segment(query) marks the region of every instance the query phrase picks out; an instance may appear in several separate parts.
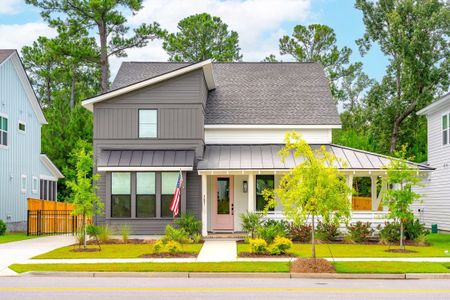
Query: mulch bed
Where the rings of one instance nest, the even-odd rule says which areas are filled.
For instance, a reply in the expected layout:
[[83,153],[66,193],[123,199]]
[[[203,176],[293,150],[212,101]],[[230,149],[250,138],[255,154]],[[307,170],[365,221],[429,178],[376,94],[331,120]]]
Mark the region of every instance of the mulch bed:
[[398,253],[417,253],[417,251],[405,249],[387,249],[389,250],[385,250],[385,252]]
[[316,259],[310,258],[299,258],[293,262],[291,266],[291,272],[298,273],[335,273],[336,271],[334,267],[330,262],[325,259],[317,258]]
[[143,258],[193,258],[197,257],[197,255],[193,253],[185,252],[181,252],[173,254],[165,252],[163,252],[159,253],[145,254],[138,257]]
[[247,258],[288,258],[297,257],[293,254],[290,254],[288,253],[280,255],[263,254],[247,252],[242,252],[237,256]]
[[102,250],[99,248],[84,248],[80,247],[82,248],[76,248],[69,251],[72,252],[98,252]]
[[[155,242],[155,240],[134,239],[129,239],[127,243],[124,243],[123,240],[119,239],[109,239],[108,241],[104,242],[100,242],[99,241],[100,245],[114,244],[151,244]],[[94,240],[90,240],[86,242],[89,245],[97,245],[97,242]]]

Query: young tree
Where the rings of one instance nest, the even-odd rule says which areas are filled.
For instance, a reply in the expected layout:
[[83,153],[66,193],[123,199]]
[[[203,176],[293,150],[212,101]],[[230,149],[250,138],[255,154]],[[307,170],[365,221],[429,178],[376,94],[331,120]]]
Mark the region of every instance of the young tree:
[[406,146],[402,146],[402,149],[396,153],[399,159],[392,159],[387,169],[387,183],[394,187],[385,191],[384,192],[384,202],[389,208],[389,216],[394,219],[399,221],[400,225],[400,249],[404,250],[404,245],[403,241],[404,237],[404,224],[414,218],[414,215],[411,206],[414,202],[420,200],[420,194],[415,193],[412,188],[420,183],[421,179],[418,174],[419,174],[418,169],[409,164],[406,160]]
[[[366,29],[363,37],[357,41],[362,55],[366,54],[373,44],[378,44],[381,50],[389,59],[386,74],[380,84],[374,87],[380,101],[370,108],[377,116],[381,116],[382,122],[378,123],[374,122],[375,126],[388,123],[387,133],[381,135],[389,135],[390,143],[387,147],[392,154],[396,149],[397,145],[408,141],[402,140],[402,130],[417,130],[417,119],[414,119],[415,112],[428,105],[437,94],[447,91],[449,85],[450,63],[450,5],[448,1],[430,0],[387,0],[383,1],[357,0],[355,5],[363,14],[363,21]],[[405,133],[403,137],[410,139],[412,135]]]
[[169,61],[188,62],[197,62],[209,59],[220,62],[229,62],[241,60],[242,56],[240,53],[238,32],[230,31],[227,24],[222,21],[219,17],[212,16],[206,13],[201,13],[184,18],[178,24],[178,28],[179,32],[167,34],[164,39],[163,47],[169,55]]
[[148,24],[143,24],[134,30],[133,34],[129,35],[130,28],[126,24],[126,19],[122,12],[129,10],[134,14],[141,9],[143,0],[105,0],[101,1],[95,0],[26,0],[26,4],[31,4],[42,9],[41,16],[48,21],[50,25],[55,27],[62,26],[70,26],[91,32],[93,30],[97,30],[97,36],[100,46],[100,55],[96,62],[100,66],[101,72],[101,92],[107,92],[109,85],[109,58],[112,56],[125,57],[127,49],[146,46],[149,40],[160,37],[163,33],[158,23]]
[[68,186],[73,190],[73,199],[74,209],[72,213],[75,215],[83,215],[83,225],[84,247],[86,249],[86,221],[88,217],[92,217],[96,214],[101,212],[103,208],[103,204],[100,199],[96,194],[97,187],[95,183],[99,178],[99,174],[92,175],[93,161],[93,154],[92,150],[86,150],[88,146],[85,141],[81,141],[74,150],[73,155],[77,160],[76,169],[76,177],[74,180],[67,182]]
[[351,205],[350,200],[352,190],[348,185],[344,177],[338,172],[337,167],[338,159],[323,146],[314,151],[296,132],[287,132],[285,139],[286,145],[280,152],[283,162],[291,153],[296,157],[300,157],[304,160],[292,169],[280,179],[279,187],[272,191],[264,190],[264,195],[269,202],[269,206],[276,206],[278,199],[283,207],[283,212],[285,216],[295,224],[300,224],[306,222],[310,217],[312,221],[312,257],[316,258],[315,249],[315,222],[317,217],[321,217],[324,222],[337,224],[349,218]]

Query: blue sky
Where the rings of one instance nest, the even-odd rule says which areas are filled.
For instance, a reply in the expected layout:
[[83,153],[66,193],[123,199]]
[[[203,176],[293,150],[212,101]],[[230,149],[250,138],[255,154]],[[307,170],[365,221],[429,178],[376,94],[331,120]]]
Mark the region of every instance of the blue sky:
[[[132,27],[144,22],[151,22],[156,21],[171,31],[175,31],[177,21],[188,15],[205,11],[220,17],[234,30],[239,33],[244,60],[251,61],[258,61],[272,53],[287,61],[289,57],[280,57],[278,50],[278,40],[282,35],[291,33],[293,27],[297,24],[307,25],[313,23],[322,23],[334,28],[339,46],[347,46],[353,49],[352,60],[364,62],[364,71],[373,78],[380,80],[384,73],[387,60],[380,51],[378,47],[374,47],[366,56],[361,57],[355,41],[363,35],[364,29],[361,12],[355,9],[353,0],[250,0],[244,1],[230,0],[144,0],[144,8],[135,16],[130,16],[129,20]],[[24,0],[0,0],[0,48],[20,48],[25,45],[30,44],[40,35],[54,36],[54,32],[42,21],[36,8],[24,4]],[[166,60],[167,56],[162,48],[160,42],[154,42],[145,48],[128,51],[129,58],[113,59],[111,64],[113,75],[123,60]]]

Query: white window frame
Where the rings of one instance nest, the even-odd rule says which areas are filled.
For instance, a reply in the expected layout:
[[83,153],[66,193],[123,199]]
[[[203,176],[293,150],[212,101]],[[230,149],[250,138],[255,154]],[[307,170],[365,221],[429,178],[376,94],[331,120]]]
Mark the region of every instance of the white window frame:
[[[440,127],[440,134],[441,146],[444,147],[450,147],[450,112],[447,112],[442,114],[439,121]],[[447,127],[444,131],[443,126],[443,117],[446,116],[447,116]],[[443,136],[443,132],[446,131],[447,137],[447,142],[448,143],[444,144]]]
[[7,114],[1,113],[0,112],[0,117],[4,118],[8,120],[8,130],[4,131],[5,130],[0,130],[0,134],[3,134],[1,133],[6,132],[7,136],[7,143],[6,145],[0,144],[0,149],[7,149],[10,141],[9,132],[9,119]]
[[[21,190],[22,193],[26,193],[27,191],[27,175],[23,175],[22,173],[21,178],[20,184]],[[25,183],[25,188],[23,184],[23,183]]]
[[[26,132],[26,122],[21,120],[19,120],[18,123],[18,132],[22,134],[25,134]],[[25,130],[21,130],[20,127],[21,124],[23,124],[25,128]]]
[[38,192],[39,188],[38,187],[40,183],[38,179],[38,177],[34,176],[32,178],[32,193],[34,194],[38,194],[39,190]]
[[[138,138],[141,139],[154,139],[158,138],[158,116],[159,114],[158,109],[154,108],[141,108],[143,109],[138,109]],[[143,111],[155,111],[156,113],[156,132],[155,136],[141,136],[140,129],[141,124],[153,124],[151,123],[141,123],[140,116],[140,112]]]

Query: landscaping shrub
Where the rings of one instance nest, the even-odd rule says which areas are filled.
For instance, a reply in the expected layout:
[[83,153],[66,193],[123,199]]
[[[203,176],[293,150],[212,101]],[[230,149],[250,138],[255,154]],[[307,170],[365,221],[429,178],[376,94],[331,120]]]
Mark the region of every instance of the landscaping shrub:
[[188,243],[192,243],[192,241],[189,237],[189,235],[184,228],[181,228],[177,229],[171,226],[172,225],[167,225],[165,230],[165,234],[163,238],[162,237],[162,241],[166,244],[170,241],[174,241],[183,244]]
[[199,233],[195,233],[192,237],[193,242],[195,243],[199,243],[201,241],[202,237],[203,236]]
[[317,226],[316,232],[318,240],[329,241],[335,241],[340,234],[339,229],[339,228],[336,224],[319,222]]
[[404,233],[406,241],[407,240],[415,240],[419,237],[423,235],[425,235],[425,236],[429,234],[429,232],[425,227],[418,219],[414,219],[416,220],[411,220],[405,223],[405,228]]
[[100,242],[105,243],[109,241],[110,239],[111,234],[111,230],[108,225],[104,225],[99,227],[99,232],[98,237]]
[[285,254],[287,250],[291,248],[292,246],[292,242],[290,239],[283,237],[277,236],[274,240],[274,242],[270,245],[269,250],[269,252],[273,255],[278,255]]
[[80,246],[84,244],[85,239],[84,230],[82,229],[80,229],[76,231],[75,236],[77,241],[79,245]]
[[254,239],[250,239],[249,242],[251,248],[251,252],[254,253],[259,254],[263,254],[267,252],[267,243],[264,239],[258,238]]
[[293,241],[308,242],[311,240],[312,225],[307,224],[304,225],[291,223],[288,228],[288,232],[290,233],[288,235]]
[[274,241],[275,237],[279,236],[286,237],[287,233],[287,229],[288,223],[284,221],[267,220],[259,229],[258,228],[257,235],[258,237],[263,239],[268,243],[266,244],[270,244]]
[[395,223],[385,222],[384,226],[382,229],[380,225],[376,226],[379,231],[380,240],[380,244],[388,244],[396,242],[398,242],[400,238],[400,225],[399,223]]
[[354,242],[359,243],[368,241],[368,240],[374,231],[371,227],[371,223],[369,222],[364,223],[360,221],[356,222],[347,226],[349,239]]
[[122,237],[122,241],[126,244],[128,243],[128,241],[130,233],[130,226],[126,224],[122,224],[120,228],[120,232]]
[[7,227],[6,223],[2,220],[0,218],[0,236],[4,235],[6,233]]
[[175,224],[181,229],[183,229],[187,232],[189,236],[193,236],[195,234],[200,232],[201,228],[201,221],[193,215],[186,213],[187,214],[182,214],[181,217],[175,220]]
[[164,244],[161,240],[157,240],[153,245],[152,248],[154,253],[159,253],[163,250],[164,246]]
[[428,234],[422,234],[417,237],[416,237],[414,241],[415,241],[417,245],[422,246],[427,246],[428,244]]
[[261,214],[253,212],[248,212],[240,215],[241,223],[243,230],[250,234],[251,238],[255,238],[256,234],[262,223],[262,218]]
[[171,254],[175,254],[181,251],[182,249],[182,247],[180,243],[176,241],[172,240],[166,243],[165,247],[164,247],[167,252]]

